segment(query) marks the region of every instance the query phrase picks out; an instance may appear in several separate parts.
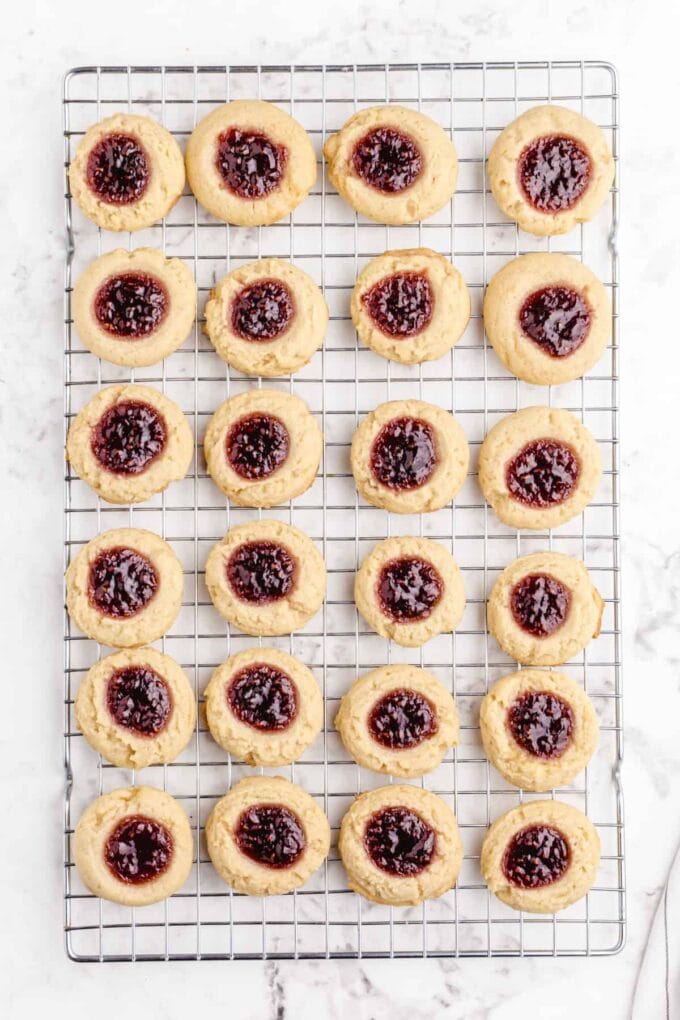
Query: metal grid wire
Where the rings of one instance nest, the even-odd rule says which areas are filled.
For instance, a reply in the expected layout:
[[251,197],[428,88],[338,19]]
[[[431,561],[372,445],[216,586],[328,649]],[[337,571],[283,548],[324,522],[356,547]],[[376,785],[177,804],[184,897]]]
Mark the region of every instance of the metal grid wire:
[[[485,157],[500,129],[533,104],[553,101],[576,109],[601,125],[618,157],[617,73],[607,62],[563,62],[234,67],[86,67],[67,73],[64,92],[65,167],[88,125],[116,111],[150,114],[169,128],[183,146],[196,122],[217,104],[242,96],[272,100],[299,120],[311,136],[319,158],[319,184],[286,221],[264,228],[229,227],[210,218],[187,191],[163,223],[130,236],[97,231],[72,204],[66,182],[65,426],[102,385],[132,380],[158,386],[181,406],[194,428],[198,450],[189,476],[146,504],[125,509],[104,504],[70,472],[65,481],[65,564],[98,531],[119,526],[150,527],[169,541],[185,565],[185,591],[181,616],[159,646],[187,669],[199,699],[212,670],[229,655],[257,641],[229,629],[213,608],[203,582],[206,553],[229,527],[262,514],[230,506],[206,474],[200,446],[207,421],[222,399],[263,382],[236,374],[220,360],[201,331],[203,303],[211,286],[229,270],[259,257],[278,256],[295,261],[322,286],[331,314],[324,348],[295,377],[265,382],[300,395],[318,417],[326,438],[323,465],[314,486],[293,504],[264,513],[296,525],[320,544],[328,570],[328,598],[322,610],[300,633],[268,641],[310,664],[323,690],[327,710],[325,730],[299,762],[281,771],[317,797],[334,828],[331,857],[304,889],[284,897],[257,899],[236,895],[217,878],[204,849],[203,826],[215,800],[251,769],[231,759],[214,744],[201,719],[187,750],[174,763],[131,774],[99,759],[75,729],[72,698],[85,671],[105,651],[76,631],[65,614],[65,929],[68,954],[79,961],[116,960],[421,956],[605,955],[620,950],[624,939],[624,880],[622,800],[619,776],[622,748],[620,661],[617,382],[618,269],[616,247],[618,183],[598,219],[561,238],[535,240],[500,215],[487,188]],[[601,745],[587,771],[556,796],[585,810],[601,833],[603,858],[596,885],[585,899],[555,917],[515,913],[489,894],[478,870],[479,849],[488,824],[506,809],[536,796],[512,789],[487,762],[478,736],[478,704],[493,681],[516,668],[485,630],[485,600],[498,572],[515,557],[546,547],[584,558],[606,604],[601,636],[564,669],[587,689],[601,720]],[[435,674],[453,692],[462,722],[461,743],[422,784],[450,802],[460,823],[466,855],[456,889],[417,908],[389,908],[368,903],[349,891],[334,845],[340,821],[355,794],[387,781],[351,762],[332,726],[337,704],[356,675],[390,661],[414,662]],[[592,266],[608,286],[613,303],[613,343],[585,379],[552,389],[529,386],[508,375],[485,340],[480,312],[484,287],[498,267],[522,252],[563,250]],[[423,224],[392,228],[358,218],[325,180],[321,151],[324,138],[360,107],[395,101],[421,109],[453,134],[460,158],[458,189],[452,204]],[[498,419],[524,405],[553,402],[576,413],[598,439],[606,471],[597,498],[580,517],[552,533],[519,533],[501,524],[485,504],[476,482],[476,456],[483,436]],[[71,284],[92,258],[119,245],[151,245],[187,261],[199,290],[199,320],[184,346],[156,367],[130,371],[97,361],[72,330]],[[136,781],[164,788],[182,803],[194,827],[198,857],[187,885],[166,903],[131,910],[88,895],[72,864],[72,828],[86,805],[99,794]],[[359,502],[349,468],[349,443],[360,418],[383,400],[418,396],[453,411],[469,436],[472,471],[454,506],[425,516],[395,517]],[[367,260],[387,249],[424,245],[453,259],[473,294],[473,316],[467,332],[449,356],[421,366],[395,365],[358,346],[348,313],[352,285]],[[352,582],[357,565],[376,540],[397,534],[424,534],[448,545],[463,571],[468,601],[461,627],[417,650],[394,647],[368,630],[352,604]]]

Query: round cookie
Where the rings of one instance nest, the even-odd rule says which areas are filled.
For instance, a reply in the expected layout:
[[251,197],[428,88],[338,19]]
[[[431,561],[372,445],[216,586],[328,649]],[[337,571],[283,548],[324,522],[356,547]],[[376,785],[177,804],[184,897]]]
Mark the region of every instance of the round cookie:
[[119,113],[105,119],[89,128],[80,142],[69,168],[69,182],[73,197],[85,216],[102,228],[113,231],[134,231],[149,227],[166,216],[182,194],[185,182],[184,160],[178,144],[168,131],[148,116]]
[[600,859],[600,838],[594,826],[581,811],[568,804],[553,800],[542,800],[524,803],[504,813],[491,825],[483,842],[480,861],[480,870],[489,888],[502,902],[515,909],[533,913],[553,913],[566,908],[583,897],[594,883]]
[[155,364],[171,354],[186,340],[194,324],[196,312],[196,286],[192,274],[179,258],[167,259],[159,249],[139,248],[132,251],[117,249],[99,257],[89,264],[75,284],[72,299],[72,312],[75,329],[85,347],[96,356],[114,364],[129,367],[145,367]]
[[208,727],[216,743],[235,757],[254,766],[276,766],[295,762],[315,740],[323,725],[323,697],[312,671],[292,656],[278,649],[257,647],[244,650],[230,657],[214,671],[205,691],[205,707]]
[[460,339],[470,319],[471,305],[470,295],[462,275],[445,257],[427,248],[388,251],[370,261],[364,268],[357,279],[352,295],[351,316],[361,342],[381,356],[403,364],[415,364],[438,359],[450,350]]
[[398,225],[425,219],[445,205],[455,192],[459,161],[453,143],[444,130],[432,119],[419,111],[396,105],[387,105],[360,110],[347,121],[339,132],[329,136],[324,147],[330,179],[339,193],[356,211],[377,222]]
[[323,450],[323,434],[304,401],[292,394],[276,390],[257,389],[242,393],[224,402],[213,414],[206,432],[204,446],[208,470],[215,483],[235,505],[251,507],[269,507],[282,504],[306,491],[314,483]]
[[121,648],[138,647],[156,640],[168,631],[175,621],[181,607],[183,591],[183,573],[181,564],[173,550],[162,538],[150,531],[134,528],[120,528],[103,532],[85,545],[71,561],[66,572],[67,608],[72,621],[90,638],[102,644]]
[[507,369],[522,380],[539,385],[561,384],[581,377],[592,368],[604,352],[611,336],[611,306],[605,287],[590,269],[569,255],[543,252],[522,255],[506,264],[492,279],[487,288],[484,303],[484,321],[486,333],[496,353]]
[[374,670],[357,679],[342,700],[334,723],[348,751],[359,765],[376,771],[403,778],[417,777],[431,771],[440,764],[447,750],[459,742],[459,718],[452,696],[433,675],[415,666],[404,664],[390,664]]
[[298,529],[275,520],[260,520],[233,527],[211,551],[206,562],[205,580],[212,600],[218,612],[229,622],[247,634],[273,636],[288,634],[302,627],[320,608],[326,592],[326,572],[323,558],[312,541]]
[[377,544],[363,561],[356,576],[354,594],[357,608],[372,629],[380,635],[406,647],[418,647],[438,634],[453,631],[459,624],[465,605],[465,596],[461,572],[450,553],[439,543],[423,537],[405,536],[385,539]]
[[480,709],[480,724],[481,738],[487,757],[508,782],[525,790],[543,792],[568,784],[585,768],[596,749],[599,736],[599,725],[593,705],[582,687],[564,674],[528,668],[504,677],[496,683],[482,701]]
[[236,892],[257,896],[281,895],[302,886],[321,865],[327,856],[330,848],[330,827],[326,816],[312,797],[300,787],[281,777],[254,776],[243,779],[218,801],[207,820],[205,830],[208,853],[217,872]]
[[465,434],[453,415],[437,406],[420,400],[401,400],[383,403],[364,419],[354,434],[351,447],[351,467],[359,493],[368,503],[395,513],[409,514],[435,511],[450,503],[463,485],[469,465],[469,448]]
[[537,406],[522,409],[502,419],[489,431],[482,444],[479,459],[479,483],[486,499],[500,520],[511,527],[521,529],[546,530],[560,526],[582,512],[594,497],[602,475],[602,459],[596,441],[588,430],[573,413],[559,408]]
[[328,308],[321,292],[311,277],[291,263],[277,258],[267,258],[242,266],[228,274],[214,287],[205,308],[205,331],[219,356],[235,369],[244,373],[270,378],[289,374],[306,365],[322,344],[328,321]]
[[347,873],[350,888],[367,899],[377,903],[393,906],[411,906],[439,896],[453,887],[457,880],[463,857],[463,846],[454,814],[444,800],[428,790],[413,786],[395,784],[374,789],[358,796],[342,820],[338,845],[339,852]]
[[604,603],[583,562],[559,552],[545,551],[519,558],[504,569],[494,584],[487,606],[487,623],[489,631],[507,654],[520,663],[543,666],[560,665],[574,657],[600,632]]
[[198,202],[217,218],[232,224],[247,226],[271,224],[287,216],[307,195],[315,183],[317,175],[316,155],[303,127],[288,114],[271,103],[257,100],[236,100],[218,107],[200,121],[190,136],[186,151],[186,169],[190,186]]
[[102,389],[80,410],[69,430],[66,446],[66,456],[76,474],[103,499],[114,504],[141,503],[162,491],[173,481],[183,479],[192,460],[194,447],[193,433],[184,415],[177,405],[162,393],[151,387],[133,384],[123,384]]
[[174,761],[187,745],[193,732],[196,718],[195,696],[185,673],[173,659],[151,647],[121,651],[105,657],[92,666],[79,686],[74,705],[76,722],[88,743],[109,762],[120,768],[138,769]]
[[488,177],[490,188],[500,209],[523,229],[535,235],[554,235],[567,233],[575,226],[593,218],[605,201],[615,176],[615,166],[612,154],[603,132],[597,125],[574,111],[556,105],[545,105],[531,108],[505,128],[494,143],[488,159]]
[[179,890],[189,875],[193,858],[193,839],[188,817],[175,799],[166,792],[146,786],[117,789],[99,797],[85,810],[76,827],[72,840],[73,859],[83,882],[93,894],[107,900],[132,907],[142,906],[162,901]]

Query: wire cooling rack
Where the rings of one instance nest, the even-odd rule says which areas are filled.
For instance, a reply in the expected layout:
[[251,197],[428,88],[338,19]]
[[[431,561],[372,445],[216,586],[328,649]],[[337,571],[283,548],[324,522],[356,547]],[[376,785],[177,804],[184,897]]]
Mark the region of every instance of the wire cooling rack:
[[[183,562],[186,588],[180,617],[160,646],[187,669],[199,699],[214,666],[257,640],[229,630],[212,606],[203,581],[208,549],[232,526],[261,514],[229,506],[206,473],[200,445],[209,416],[224,398],[263,383],[229,370],[201,332],[203,306],[210,287],[231,268],[267,255],[291,259],[312,275],[323,289],[332,314],[324,348],[293,378],[265,382],[300,395],[318,417],[325,436],[324,460],[314,486],[292,504],[263,513],[300,527],[319,544],[328,568],[328,597],[323,609],[300,633],[266,642],[283,647],[312,667],[325,693],[325,730],[298,763],[281,771],[318,798],[333,827],[334,847],[327,862],[303,889],[283,897],[259,899],[236,895],[217,878],[206,853],[202,827],[216,799],[251,769],[221,752],[200,720],[190,745],[176,762],[136,774],[110,766],[93,752],[75,729],[73,696],[85,672],[105,651],[76,631],[65,614],[65,927],[68,955],[82,961],[252,958],[611,955],[623,946],[625,920],[622,797],[619,777],[622,749],[618,492],[618,271],[616,245],[618,182],[598,219],[560,238],[534,239],[504,219],[489,193],[484,159],[499,131],[518,114],[537,103],[556,102],[580,111],[601,125],[618,156],[617,72],[605,62],[547,62],[235,67],[82,67],[66,74],[63,99],[65,167],[87,126],[117,111],[150,114],[172,131],[182,146],[198,120],[218,104],[243,96],[277,102],[305,126],[319,155],[319,184],[288,220],[265,228],[229,227],[210,218],[186,192],[162,224],[128,236],[98,231],[72,204],[66,180],[65,426],[102,385],[135,379],[161,388],[183,408],[194,428],[198,450],[189,476],[142,506],[122,508],[104,504],[69,471],[65,481],[65,564],[99,530],[128,525],[151,528],[169,541]],[[564,670],[586,687],[602,723],[599,749],[584,775],[557,796],[587,812],[601,835],[603,855],[596,885],[586,898],[557,916],[524,915],[509,909],[488,893],[478,867],[481,842],[489,823],[508,808],[533,797],[510,787],[486,761],[479,738],[477,709],[490,684],[515,667],[485,631],[485,599],[499,571],[518,555],[550,547],[583,558],[606,602],[602,634]],[[339,700],[357,674],[390,661],[414,662],[435,673],[454,694],[462,722],[461,743],[422,784],[450,802],[461,826],[466,855],[456,889],[417,908],[388,908],[368,903],[349,891],[334,845],[339,823],[356,793],[387,781],[351,763],[332,725]],[[614,341],[596,367],[582,380],[552,389],[529,386],[508,375],[485,340],[480,314],[484,286],[498,268],[518,253],[562,250],[588,263],[611,289]],[[459,187],[451,204],[423,224],[388,228],[356,216],[325,180],[322,141],[360,107],[396,101],[423,110],[453,134],[460,159]],[[552,533],[515,532],[500,523],[485,505],[475,478],[476,455],[486,431],[502,416],[533,403],[551,403],[575,411],[598,439],[606,471],[596,499],[580,517]],[[153,245],[185,260],[197,279],[200,317],[186,344],[160,365],[132,372],[99,361],[85,350],[72,327],[71,285],[92,258],[120,246]],[[90,896],[73,868],[71,835],[82,810],[96,795],[137,781],[164,788],[180,801],[192,821],[199,853],[186,886],[166,903],[131,910]],[[349,468],[349,443],[360,418],[384,400],[418,396],[452,410],[470,438],[472,470],[453,507],[420,517],[395,517],[359,502]],[[366,261],[387,249],[424,245],[451,258],[464,275],[473,297],[473,317],[465,335],[449,356],[420,366],[395,365],[358,346],[348,313],[351,288]],[[464,572],[468,601],[461,627],[417,650],[394,647],[368,630],[352,604],[352,583],[357,564],[377,540],[397,534],[423,534],[447,544]]]

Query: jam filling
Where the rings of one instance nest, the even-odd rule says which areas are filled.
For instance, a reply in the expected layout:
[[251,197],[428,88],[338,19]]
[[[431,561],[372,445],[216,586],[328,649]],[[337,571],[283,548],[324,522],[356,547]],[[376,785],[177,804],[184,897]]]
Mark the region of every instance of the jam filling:
[[373,738],[383,746],[392,749],[403,749],[417,746],[434,734],[437,730],[437,719],[434,707],[422,694],[410,689],[395,689],[376,702],[368,718],[368,727]]
[[421,173],[423,162],[421,153],[414,139],[393,128],[381,127],[371,131],[358,141],[352,153],[352,164],[355,172],[365,183],[379,191],[391,194],[401,192],[410,187]]
[[557,440],[545,438],[529,442],[507,463],[505,472],[506,484],[511,496],[519,502],[533,507],[542,508],[554,506],[562,503],[570,497],[577,485],[581,470],[580,460],[574,450],[567,444]]
[[305,833],[299,818],[288,808],[277,805],[254,805],[243,812],[237,822],[235,837],[238,847],[246,856],[260,864],[275,869],[289,868],[300,858],[306,847]]
[[431,477],[437,465],[437,458],[434,431],[430,424],[423,420],[406,417],[392,419],[381,429],[372,446],[370,459],[371,469],[377,481],[388,488],[395,490],[413,490],[425,484]]
[[432,318],[434,301],[429,281],[425,274],[413,272],[396,273],[381,280],[362,296],[362,301],[373,321],[383,334],[399,339],[417,336],[428,326]]
[[412,622],[426,619],[441,599],[443,592],[443,582],[440,575],[431,563],[415,557],[405,557],[388,562],[381,570],[377,584],[377,594],[383,612],[397,622]]
[[134,273],[130,272],[114,276],[104,282],[97,292],[94,301],[94,314],[100,327],[113,336],[133,341],[147,336],[157,329],[165,317],[169,307],[169,300],[167,290],[159,279],[145,273]]
[[142,611],[155,595],[159,586],[159,577],[151,561],[134,549],[122,547],[114,547],[105,550],[99,554],[90,568],[89,579],[89,602],[101,612],[113,618],[128,618]]
[[510,606],[513,617],[519,626],[535,637],[541,638],[551,635],[563,625],[569,612],[571,597],[569,590],[556,578],[547,574],[532,574],[524,577],[513,587],[510,597]]
[[237,294],[232,303],[231,314],[232,329],[240,338],[253,342],[269,342],[276,339],[286,332],[291,324],[295,310],[293,295],[284,283],[275,279],[267,279],[252,284],[246,287]]
[[286,461],[289,451],[289,433],[283,422],[273,415],[254,413],[237,420],[228,432],[226,439],[226,454],[229,465],[240,477],[250,480],[257,480],[269,477]]
[[131,135],[117,133],[103,137],[91,150],[88,157],[86,174],[88,186],[105,203],[115,205],[128,205],[137,201],[143,196],[149,184],[151,173],[151,164],[147,153],[139,140]]
[[541,212],[553,214],[572,208],[584,194],[591,180],[592,166],[590,156],[577,140],[568,136],[554,135],[535,138],[520,154],[518,162],[518,178],[520,186],[528,202]]
[[232,128],[218,136],[215,165],[227,188],[235,194],[244,199],[258,199],[267,195],[280,186],[287,162],[288,151],[283,145],[278,145],[263,133]]
[[257,604],[269,603],[286,597],[293,587],[296,573],[296,566],[292,555],[283,545],[269,541],[248,542],[238,547],[232,554],[226,566],[227,579],[236,596],[244,601]]
[[549,885],[561,878],[570,863],[570,849],[566,838],[556,829],[549,826],[536,825],[528,827],[516,833],[509,842],[505,851],[502,862],[502,868],[506,878],[515,886],[526,889],[534,889]]
[[566,357],[574,353],[584,342],[589,332],[591,321],[591,313],[589,305],[580,293],[568,287],[554,286],[537,291],[528,297],[520,310],[519,319],[522,332],[547,354],[554,358]]
[[114,876],[122,882],[130,884],[141,884],[156,878],[166,871],[172,861],[173,841],[171,833],[160,822],[144,816],[136,815],[123,818],[110,835],[104,847],[104,856],[106,864]]
[[517,698],[507,711],[507,723],[514,740],[528,753],[536,757],[548,760],[560,758],[571,742],[574,723],[573,711],[568,703],[556,695],[548,692],[528,691]]
[[148,666],[138,665],[118,669],[108,680],[106,698],[108,711],[118,725],[141,736],[154,736],[163,730],[166,726],[172,710],[172,695],[166,681]]
[[411,876],[421,873],[431,862],[435,852],[436,838],[434,830],[416,813],[408,808],[397,806],[383,809],[375,813],[368,822],[364,834],[365,849],[373,862],[379,869],[393,875],[402,876]]
[[122,475],[138,475],[145,471],[164,449],[167,435],[164,418],[158,410],[147,403],[134,401],[116,403],[104,413],[92,432],[91,447],[94,456],[107,471]]
[[285,730],[298,715],[298,697],[295,685],[289,676],[280,669],[265,663],[253,663],[240,671],[232,680],[226,692],[227,704],[239,720],[255,729],[268,732]]

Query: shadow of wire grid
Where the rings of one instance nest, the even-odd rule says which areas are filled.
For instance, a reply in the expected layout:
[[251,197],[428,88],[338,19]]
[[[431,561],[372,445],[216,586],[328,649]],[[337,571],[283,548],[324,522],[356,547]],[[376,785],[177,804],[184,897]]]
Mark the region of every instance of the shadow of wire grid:
[[[242,263],[270,255],[294,260],[323,288],[332,315],[324,348],[294,377],[266,381],[306,400],[326,433],[322,469],[313,487],[293,504],[265,512],[305,530],[320,545],[328,568],[328,597],[322,612],[291,638],[268,640],[311,665],[326,696],[326,729],[297,763],[280,771],[309,791],[327,812],[333,829],[332,855],[304,889],[267,900],[236,895],[217,878],[204,849],[203,826],[215,800],[251,768],[232,760],[211,739],[200,717],[194,738],[177,762],[145,770],[142,776],[110,766],[96,755],[76,731],[72,696],[85,672],[106,651],[74,630],[65,613],[65,945],[72,960],[105,961],[292,957],[547,956],[615,954],[624,945],[623,809],[618,773],[622,752],[618,487],[618,185],[595,221],[552,240],[523,234],[501,215],[489,193],[484,160],[499,131],[518,114],[538,103],[558,102],[588,116],[603,127],[616,156],[619,153],[616,71],[606,62],[362,65],[300,67],[80,67],[66,74],[63,105],[66,168],[86,127],[107,115],[126,111],[149,115],[166,125],[183,147],[196,122],[217,105],[238,97],[259,97],[279,104],[305,126],[320,160],[317,186],[288,219],[265,228],[231,227],[213,220],[187,191],[163,222],[131,236],[100,232],[78,212],[66,184],[65,430],[78,410],[103,385],[128,379],[161,387],[184,410],[194,427],[198,451],[189,476],[139,507],[107,506],[69,471],[65,481],[65,566],[82,545],[102,529],[140,525],[158,532],[172,544],[185,568],[184,606],[174,627],[158,646],[177,659],[193,679],[198,700],[215,665],[257,640],[229,630],[213,608],[204,585],[204,562],[211,545],[233,525],[261,515],[230,506],[206,474],[201,445],[208,418],[226,397],[263,383],[234,373],[214,353],[201,328],[203,305],[216,280]],[[584,558],[606,602],[601,636],[564,669],[586,688],[598,709],[601,745],[588,770],[557,796],[587,812],[600,832],[604,856],[595,888],[580,902],[555,917],[515,913],[489,894],[478,870],[479,849],[488,824],[503,811],[533,796],[511,788],[485,760],[478,734],[478,704],[491,683],[515,667],[485,631],[485,598],[498,573],[515,556],[549,547]],[[462,722],[461,745],[420,783],[444,797],[456,811],[466,852],[457,888],[417,908],[387,908],[363,901],[349,890],[334,846],[341,817],[357,792],[384,784],[385,778],[353,765],[332,726],[339,699],[357,674],[389,661],[413,662],[433,672],[454,694]],[[588,377],[561,387],[529,387],[506,372],[486,342],[480,317],[484,285],[501,265],[521,252],[564,250],[590,265],[609,287],[613,305],[613,344]],[[359,108],[392,101],[419,108],[453,133],[461,162],[456,199],[426,222],[395,228],[358,218],[327,182],[321,154],[324,138]],[[501,524],[487,508],[476,483],[477,450],[486,432],[501,416],[532,403],[552,403],[576,412],[598,439],[606,471],[595,503],[553,535],[517,532]],[[131,371],[99,361],[83,348],[70,320],[71,283],[95,256],[122,245],[159,247],[194,272],[199,290],[199,321],[183,347],[156,367]],[[166,903],[130,910],[92,897],[79,880],[70,855],[72,830],[83,809],[96,795],[138,781],[165,789],[178,799],[191,818],[199,854],[186,887]],[[420,517],[390,517],[358,500],[350,472],[348,450],[358,420],[382,401],[415,395],[454,411],[472,443],[471,473],[454,506]],[[351,286],[368,260],[388,248],[428,246],[442,253],[462,271],[473,297],[473,319],[460,343],[445,358],[418,366],[394,365],[359,347],[349,317]],[[468,604],[458,632],[439,636],[420,650],[396,648],[367,630],[352,604],[352,580],[358,562],[376,540],[399,533],[423,534],[447,543],[464,572]]]

